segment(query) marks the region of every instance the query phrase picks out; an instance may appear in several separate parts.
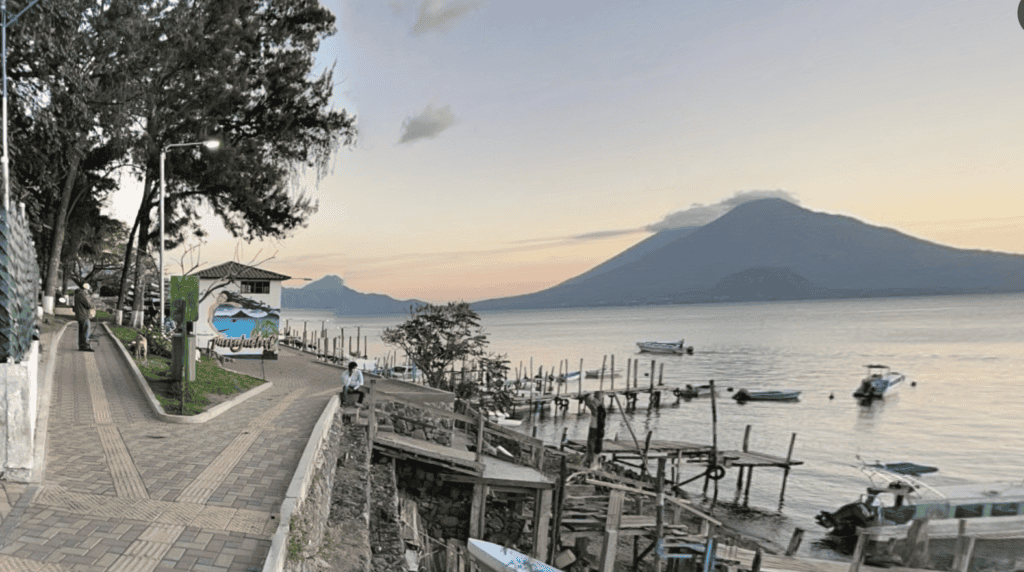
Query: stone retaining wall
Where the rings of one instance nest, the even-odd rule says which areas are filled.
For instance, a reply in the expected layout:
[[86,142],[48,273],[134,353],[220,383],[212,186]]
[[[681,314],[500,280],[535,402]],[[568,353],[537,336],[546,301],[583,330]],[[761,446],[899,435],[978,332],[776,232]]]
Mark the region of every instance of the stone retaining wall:
[[328,435],[311,469],[312,474],[305,498],[293,511],[289,523],[284,570],[291,572],[316,572],[329,570],[343,572],[369,572],[371,552],[369,534],[370,487],[369,482],[370,469],[367,458],[367,436],[365,426],[344,425],[340,408],[335,415]]

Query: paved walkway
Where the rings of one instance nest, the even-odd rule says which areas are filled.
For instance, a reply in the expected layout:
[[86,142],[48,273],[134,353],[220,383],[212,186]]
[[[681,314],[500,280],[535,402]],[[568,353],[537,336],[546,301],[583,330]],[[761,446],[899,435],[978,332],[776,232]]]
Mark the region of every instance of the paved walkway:
[[[181,570],[254,572],[262,569],[285,493],[316,420],[338,385],[338,370],[283,349],[281,362],[267,362],[273,387],[203,424],[187,425],[161,422],[153,415],[115,344],[102,328],[98,328],[95,353],[77,351],[77,327],[73,322],[59,339],[49,415],[45,471],[42,483],[26,485],[3,483],[0,498],[0,571],[129,570],[142,572]],[[261,374],[261,365],[249,363],[238,368]]]

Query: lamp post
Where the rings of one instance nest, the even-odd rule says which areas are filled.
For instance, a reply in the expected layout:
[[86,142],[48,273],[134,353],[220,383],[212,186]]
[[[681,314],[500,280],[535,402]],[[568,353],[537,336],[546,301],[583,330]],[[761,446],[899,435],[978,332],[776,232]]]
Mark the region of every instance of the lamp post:
[[165,309],[164,274],[164,227],[165,223],[164,210],[164,202],[166,181],[165,178],[165,166],[167,151],[172,148],[180,147],[197,146],[202,145],[211,150],[217,149],[220,145],[220,141],[211,139],[206,141],[185,143],[169,144],[162,148],[160,156],[160,192],[159,203],[160,237],[159,278],[159,294],[160,306],[158,320],[158,327],[162,332],[165,319],[164,315]]

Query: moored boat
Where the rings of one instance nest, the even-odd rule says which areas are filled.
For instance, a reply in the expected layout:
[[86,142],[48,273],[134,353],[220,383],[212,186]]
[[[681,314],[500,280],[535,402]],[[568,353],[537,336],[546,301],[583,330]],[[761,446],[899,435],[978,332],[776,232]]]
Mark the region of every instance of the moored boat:
[[467,542],[468,552],[480,566],[482,571],[491,572],[527,571],[536,572],[562,572],[561,570],[509,548],[481,540],[470,538]]
[[905,376],[900,373],[891,371],[889,366],[874,364],[866,366],[868,370],[867,376],[862,380],[860,385],[853,394],[854,397],[865,400],[880,399],[898,392],[905,380]]
[[882,469],[877,466],[865,465],[860,468],[871,480],[866,492],[859,500],[843,506],[833,512],[821,511],[816,517],[816,522],[828,530],[830,535],[839,538],[855,536],[858,528],[881,527],[909,527],[910,520],[928,518],[931,537],[955,535],[959,519],[985,519],[988,526],[998,529],[1001,522],[1006,524],[1007,530],[1020,528],[1019,520],[1024,517],[1024,481],[1012,482],[982,483],[946,486],[931,486],[911,476]]
[[688,384],[682,388],[677,388],[673,390],[673,394],[677,397],[687,399],[702,397],[710,397],[712,393],[712,387],[710,384],[706,384],[695,386]]
[[801,391],[795,390],[755,390],[739,389],[732,397],[739,402],[754,401],[798,401]]
[[648,352],[646,353],[670,354],[681,355],[685,354],[693,355],[693,346],[685,346],[685,340],[682,339],[677,342],[662,342],[652,341],[636,342],[640,353]]

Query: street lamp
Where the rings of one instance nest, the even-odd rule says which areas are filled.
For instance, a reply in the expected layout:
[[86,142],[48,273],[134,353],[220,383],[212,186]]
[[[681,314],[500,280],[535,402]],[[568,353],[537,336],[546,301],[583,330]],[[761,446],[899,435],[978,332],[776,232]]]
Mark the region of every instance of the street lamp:
[[160,156],[160,194],[159,203],[160,237],[159,279],[160,309],[158,319],[158,327],[162,332],[165,319],[164,315],[165,307],[164,274],[164,216],[165,178],[165,164],[167,151],[172,148],[204,145],[207,149],[214,150],[220,147],[220,141],[212,139],[207,141],[185,143],[169,144],[162,148]]

